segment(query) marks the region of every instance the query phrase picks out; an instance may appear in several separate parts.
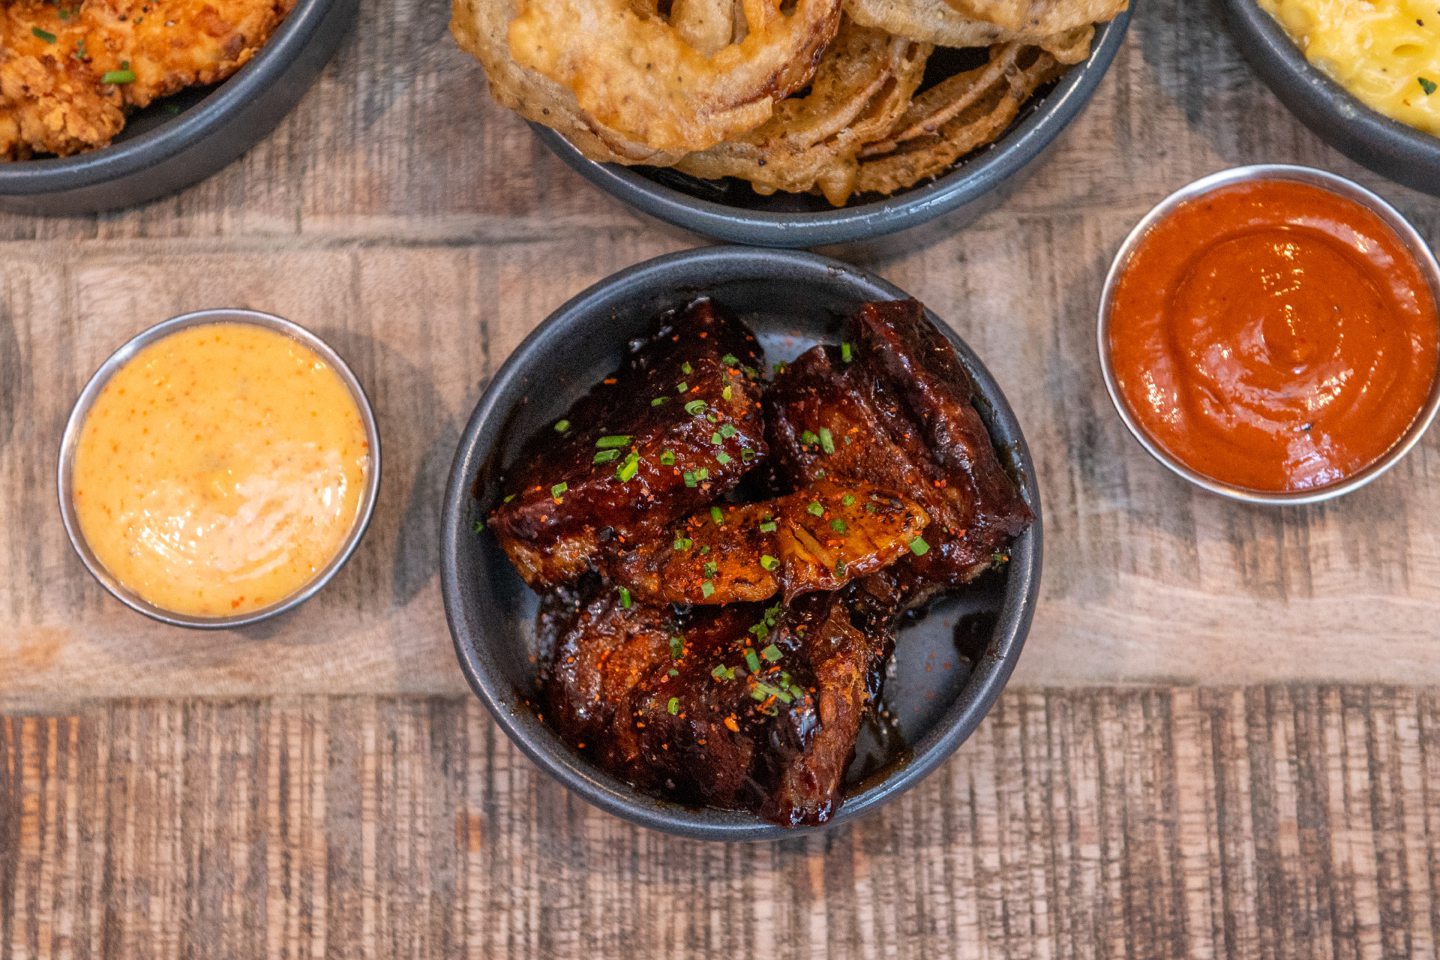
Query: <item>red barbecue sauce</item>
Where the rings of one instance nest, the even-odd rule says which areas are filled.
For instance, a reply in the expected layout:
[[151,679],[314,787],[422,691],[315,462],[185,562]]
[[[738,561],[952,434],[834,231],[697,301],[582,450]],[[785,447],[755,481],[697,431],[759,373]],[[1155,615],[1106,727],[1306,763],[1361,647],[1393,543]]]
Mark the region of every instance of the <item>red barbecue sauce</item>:
[[1416,259],[1393,229],[1362,204],[1318,187],[1284,179],[1226,186],[1179,206],[1142,236],[1112,295],[1108,350],[1122,399],[1145,432],[1173,457],[1215,480],[1263,492],[1303,491],[1343,481],[1376,461],[1398,442],[1425,405],[1437,370],[1437,333],[1440,329],[1435,300]]

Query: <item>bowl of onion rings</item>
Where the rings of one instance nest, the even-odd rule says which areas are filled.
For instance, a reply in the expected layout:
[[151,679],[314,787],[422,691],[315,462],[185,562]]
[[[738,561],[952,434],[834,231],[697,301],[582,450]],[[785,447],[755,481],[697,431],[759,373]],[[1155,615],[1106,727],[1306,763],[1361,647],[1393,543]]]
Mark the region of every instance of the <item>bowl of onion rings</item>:
[[545,144],[592,183],[653,217],[707,236],[746,244],[799,247],[866,241],[949,214],[957,225],[996,204],[1086,105],[1121,45],[1131,16],[1126,0],[669,0],[455,0],[452,33],[484,65],[492,96],[530,121]]

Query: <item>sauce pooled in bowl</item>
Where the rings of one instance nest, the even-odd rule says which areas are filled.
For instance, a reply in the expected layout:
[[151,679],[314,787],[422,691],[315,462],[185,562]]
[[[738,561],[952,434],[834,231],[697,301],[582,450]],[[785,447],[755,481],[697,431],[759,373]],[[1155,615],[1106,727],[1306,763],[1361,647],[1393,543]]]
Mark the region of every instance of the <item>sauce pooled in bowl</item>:
[[366,426],[355,397],[336,371],[310,347],[280,332],[250,323],[220,322],[182,328],[141,349],[108,379],[85,417],[73,459],[72,499],[81,533],[97,560],[117,581],[157,608],[192,617],[227,617],[259,610],[295,595],[318,576],[342,548],[360,513],[371,457]]
[[1180,205],[1143,235],[1119,278],[1110,304],[1108,349],[1118,391],[1138,425],[1165,451],[1197,472],[1227,484],[1267,493],[1313,490],[1346,480],[1382,458],[1405,434],[1428,400],[1436,373],[1440,319],[1427,277],[1401,237],[1373,211],[1348,198],[1308,183],[1277,179],[1224,186]]

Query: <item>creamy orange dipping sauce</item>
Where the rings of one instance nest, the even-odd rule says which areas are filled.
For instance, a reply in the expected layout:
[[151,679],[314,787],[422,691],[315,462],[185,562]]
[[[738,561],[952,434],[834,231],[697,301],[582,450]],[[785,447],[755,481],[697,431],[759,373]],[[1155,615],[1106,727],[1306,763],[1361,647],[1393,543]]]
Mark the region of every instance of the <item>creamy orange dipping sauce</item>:
[[201,617],[229,616],[254,611],[289,597],[308,585],[340,550],[360,511],[371,455],[361,411],[340,375],[314,351],[282,333],[245,323],[218,323],[182,329],[144,348],[109,379],[83,422],[73,462],[73,502],[81,532],[96,557],[115,579],[152,604],[175,613]]

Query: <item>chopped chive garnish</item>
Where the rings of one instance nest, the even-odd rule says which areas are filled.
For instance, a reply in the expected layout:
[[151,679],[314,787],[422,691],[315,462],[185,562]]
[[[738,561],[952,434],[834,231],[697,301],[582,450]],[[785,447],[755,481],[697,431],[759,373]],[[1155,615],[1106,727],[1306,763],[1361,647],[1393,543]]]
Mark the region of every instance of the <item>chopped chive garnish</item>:
[[561,419],[554,424],[554,430],[559,433],[565,433],[570,429],[571,423],[566,419]]
[[616,449],[609,449],[607,450],[601,450],[596,453],[592,459],[592,463],[599,464],[609,462],[618,459],[621,455],[621,451]]
[[136,74],[132,71],[128,69],[115,70],[108,71],[103,74],[101,80],[102,84],[115,85],[121,85],[133,83],[136,79]]
[[[57,42],[57,38],[55,34],[48,32],[37,26],[34,26],[31,31],[34,36],[46,42],[52,44]],[[111,82],[107,80],[102,82]]]
[[682,394],[686,392],[689,388],[688,382],[681,381],[683,382],[678,383],[676,389],[677,389],[677,393]]
[[734,425],[728,422],[721,425],[719,429],[719,432],[722,437],[728,439],[734,437],[738,432]]
[[816,517],[821,517],[825,513],[823,506],[817,501],[811,501],[807,508],[807,512]]
[[743,448],[741,454],[742,462],[749,462],[755,458],[756,454],[754,450],[749,448]]
[[700,549],[701,555],[708,555],[711,551],[710,545],[702,545]]
[[712,561],[708,561],[703,566],[703,571],[706,578],[712,578],[718,573],[718,565]]
[[684,408],[687,413],[693,415],[698,415],[704,411],[706,406],[705,401],[697,399],[687,402]]
[[683,656],[684,640],[683,635],[672,635],[669,639],[669,647],[673,659],[679,659]]
[[837,578],[841,578],[845,577],[847,569],[847,563],[842,559],[838,559],[834,567],[834,574]]
[[819,443],[817,435],[813,432],[807,429],[802,432],[801,437],[802,444],[813,445]]
[[841,342],[841,354],[843,363],[848,363],[852,362],[853,357],[851,345],[847,342]]
[[713,595],[715,591],[715,587],[711,581],[707,580],[702,583],[701,587],[702,597],[707,599]]
[[663,405],[669,401],[669,397],[662,396],[652,399],[651,404],[652,407],[658,407]]
[[721,664],[714,667],[711,672],[712,677],[718,680],[733,680],[735,677],[734,669]]
[[679,671],[672,667],[667,670],[667,676],[672,677],[676,677],[679,675]]
[[667,709],[670,715],[677,715],[679,712],[679,702],[678,697],[671,697],[668,702]]
[[639,457],[637,452],[631,451],[616,472],[616,477],[622,482],[627,482],[634,478],[638,471]]
[[691,471],[684,471],[682,478],[684,483],[687,488],[695,488],[699,482],[695,475],[695,473]]
[[622,448],[626,446],[630,443],[632,437],[628,435],[608,435],[600,437],[594,445],[599,449],[609,449]]
[[919,556],[923,556],[929,551],[930,547],[928,543],[921,537],[917,537],[909,543],[909,548],[914,555]]
[[710,441],[713,445],[723,445],[724,439],[718,431],[712,433]]
[[723,451],[716,454],[716,461],[722,466],[727,465],[731,462],[733,458]]
[[515,494],[510,494],[503,497],[502,503],[508,504],[514,500],[516,496]]
[[724,518],[722,510],[719,506],[712,505],[710,509],[710,514],[713,522],[719,525],[724,523]]
[[669,450],[664,450],[660,456],[660,463],[667,466],[674,465],[676,460],[674,452]]
[[759,531],[766,533],[770,533],[774,532],[778,529],[778,525],[774,520],[762,522],[759,526]]
[[773,697],[786,704],[791,703],[793,698],[790,694],[778,688],[762,682],[757,681],[751,692],[751,697],[757,701],[763,701],[769,697]]
[[721,362],[727,366],[739,366],[739,358],[732,354],[728,353],[721,357]]
[[843,519],[837,517],[832,519],[830,525],[835,532],[843,534],[847,531],[847,527]]
[[562,482],[555,484],[551,487],[551,493],[553,499],[559,500],[568,489],[568,484],[562,481]]
[[708,468],[702,467],[694,471],[694,476],[697,482],[703,482],[709,479],[710,474],[709,473]]
[[847,493],[842,498],[842,504],[847,507],[851,506],[855,503],[855,499],[853,495]]
[[760,561],[761,567],[768,571],[774,571],[778,565],[778,560],[773,556],[766,554],[762,554]]
[[1424,77],[1419,77],[1418,81],[1427,96],[1435,93],[1440,87],[1437,82]]
[[722,389],[722,399],[726,401],[732,401],[733,393],[731,386],[727,385]]
[[744,652],[744,658],[747,666],[752,673],[758,673],[762,667],[759,658],[753,649],[746,649]]
[[819,439],[822,450],[828,455],[835,453],[835,446],[831,432],[827,427],[822,427],[819,432]]
[[687,376],[693,373],[693,367],[688,361],[682,362],[681,371]]
[[693,540],[687,537],[677,536],[673,544],[675,551],[682,551],[690,549],[693,544]]
[[485,523],[483,519],[477,519],[472,524],[472,532],[476,534],[482,533],[485,527]]
[[782,653],[778,647],[772,643],[768,645],[762,650],[760,655],[767,661],[771,662],[775,662],[781,659]]
[[630,609],[632,605],[632,597],[630,591],[623,586],[619,588],[620,605],[625,609]]

